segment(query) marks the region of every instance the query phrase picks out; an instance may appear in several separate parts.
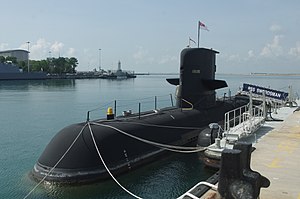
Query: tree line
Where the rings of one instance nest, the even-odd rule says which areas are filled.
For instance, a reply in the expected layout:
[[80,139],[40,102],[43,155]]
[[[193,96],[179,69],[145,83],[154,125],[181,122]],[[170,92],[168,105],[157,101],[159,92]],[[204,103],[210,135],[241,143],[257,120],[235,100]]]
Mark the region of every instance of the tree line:
[[[41,71],[52,74],[75,73],[76,71],[76,67],[78,66],[78,62],[77,58],[73,57],[70,58],[66,57],[60,57],[58,58],[48,58],[45,60],[29,60],[30,71]],[[28,71],[28,65],[27,61],[18,61],[16,57],[14,57],[6,56],[8,57],[0,56],[0,63],[11,63],[18,66],[18,67],[24,71]]]

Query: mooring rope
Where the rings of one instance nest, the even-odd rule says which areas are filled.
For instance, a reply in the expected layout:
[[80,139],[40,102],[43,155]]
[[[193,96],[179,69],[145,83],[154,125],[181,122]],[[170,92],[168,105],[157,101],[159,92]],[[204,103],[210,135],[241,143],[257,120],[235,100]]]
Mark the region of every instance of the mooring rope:
[[35,189],[43,182],[44,182],[44,181],[56,167],[63,159],[73,146],[79,137],[80,136],[87,125],[87,122],[82,128],[81,130],[73,141],[69,147],[61,157],[56,163],[49,171],[39,182],[23,199],[25,199],[30,196]]
[[97,152],[100,159],[106,170],[109,174],[111,177],[117,184],[118,185],[126,192],[135,198],[139,199],[143,199],[142,198],[134,194],[128,190],[118,182],[118,181],[113,175],[110,171],[102,157],[96,142],[94,137],[92,129],[89,122],[88,121],[88,125],[92,139]]
[[91,124],[92,124],[105,127],[110,128],[118,132],[127,136],[145,143],[150,144],[163,149],[175,152],[184,153],[193,153],[203,151],[207,148],[205,147],[190,147],[176,146],[164,144],[159,143],[141,138],[130,134],[122,130],[110,125],[95,123],[96,122],[91,122]]
[[[110,128],[118,132],[127,136],[145,143],[153,145],[159,148],[174,152],[185,153],[191,153],[200,152],[206,150],[206,147],[190,147],[176,146],[164,144],[159,143],[141,138],[130,134],[122,130],[117,128],[110,125],[102,124],[94,122],[89,122],[87,121],[69,147],[61,157],[56,163],[49,171],[39,182],[23,199],[25,199],[29,197],[37,187],[45,181],[45,180],[52,172],[63,159],[73,146],[86,127],[87,126],[88,126],[96,149],[99,157],[105,168],[114,181],[125,191],[132,196],[139,199],[143,199],[141,197],[137,196],[129,191],[119,183],[116,179],[112,174],[109,169],[106,165],[101,155],[94,137],[90,123],[91,124],[101,126],[108,128]],[[182,127],[170,126],[160,125],[150,124],[146,124],[135,122],[123,122],[126,123],[132,123],[132,124],[148,126],[164,128],[183,129],[200,129],[196,127]]]

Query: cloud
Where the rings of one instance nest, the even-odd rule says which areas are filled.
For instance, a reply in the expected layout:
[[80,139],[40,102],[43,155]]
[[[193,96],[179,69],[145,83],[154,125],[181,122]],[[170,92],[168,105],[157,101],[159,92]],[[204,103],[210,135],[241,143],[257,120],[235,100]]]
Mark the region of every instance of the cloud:
[[75,55],[76,50],[73,48],[69,48],[66,54],[67,54],[68,57],[74,57]]
[[1,43],[0,46],[0,50],[7,50],[8,46],[8,44],[6,43]]
[[[41,59],[45,59],[49,52],[49,47],[51,44],[44,39],[42,37],[35,42],[31,42],[29,43],[30,59],[40,60]],[[21,49],[25,49],[28,50],[28,43],[25,43],[20,46]]]
[[145,59],[148,54],[148,53],[143,47],[139,46],[137,51],[135,53],[134,51],[133,57],[136,61],[140,61],[144,59]]
[[[50,56],[54,57],[63,56],[74,56],[76,52],[76,50],[75,49],[70,47],[71,48],[65,49],[64,43],[58,41],[52,42],[50,42],[43,38],[39,38],[36,42],[30,42],[29,47],[30,55],[30,59],[37,60],[41,60],[45,59]],[[23,43],[19,48],[27,50],[28,49],[28,45],[27,43]]]
[[176,56],[172,55],[173,56],[169,55],[166,55],[162,56],[160,60],[157,62],[160,64],[174,63],[175,61],[177,63],[178,62],[178,58]]
[[296,58],[300,59],[300,42],[297,42],[296,47],[290,48],[289,53],[289,55],[295,56]]
[[149,56],[148,50],[144,49],[143,47],[139,46],[137,51],[133,53],[133,57],[135,61],[136,64],[152,63],[156,60],[153,57]]
[[270,26],[269,30],[274,33],[277,33],[281,31],[282,29],[282,27],[281,26],[277,24],[274,24]]
[[253,50],[249,50],[248,53],[248,58],[256,57],[255,56],[254,51]]
[[55,41],[54,44],[53,43],[50,47],[50,50],[51,52],[59,55],[60,56],[62,52],[62,50],[64,46],[65,45],[61,42]]
[[275,35],[271,43],[269,43],[264,47],[263,48],[260,54],[263,57],[277,57],[283,54],[283,50],[281,44],[280,46],[280,42],[283,37],[283,35]]
[[239,63],[240,59],[240,56],[237,54],[233,54],[229,56],[228,59],[230,61],[238,61]]

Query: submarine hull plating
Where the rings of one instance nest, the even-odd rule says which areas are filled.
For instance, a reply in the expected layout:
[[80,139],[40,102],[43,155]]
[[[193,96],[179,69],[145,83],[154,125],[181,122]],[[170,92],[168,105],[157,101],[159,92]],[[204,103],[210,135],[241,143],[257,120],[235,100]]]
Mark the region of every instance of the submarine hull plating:
[[[98,121],[91,122],[91,128],[101,155],[105,163],[114,175],[129,171],[141,165],[154,160],[166,151],[163,149],[127,136],[111,128],[97,125],[101,124],[113,127],[134,136],[155,142],[183,146],[188,146],[195,142],[202,129],[212,122],[221,121],[225,112],[234,108],[233,104],[219,102],[215,107],[208,110],[190,110],[186,111],[179,108],[163,111],[143,117],[131,119],[127,118],[97,122]],[[50,142],[34,167],[32,174],[34,178],[41,179],[55,166],[45,180],[50,181],[64,183],[78,183],[91,182],[108,178],[109,176],[104,167],[97,152],[91,136],[90,130],[87,126],[84,128],[85,123],[81,123],[71,125],[61,130]],[[84,129],[74,144],[57,165],[57,163],[67,150],[83,128]]]

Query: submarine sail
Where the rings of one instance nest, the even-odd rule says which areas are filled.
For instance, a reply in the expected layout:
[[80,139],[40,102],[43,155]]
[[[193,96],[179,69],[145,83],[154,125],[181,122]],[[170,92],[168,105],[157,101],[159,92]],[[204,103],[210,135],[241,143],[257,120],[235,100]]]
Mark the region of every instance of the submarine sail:
[[116,117],[112,119],[106,119],[90,121],[69,125],[57,133],[49,143],[39,158],[32,171],[31,174],[37,180],[45,179],[47,181],[72,184],[77,183],[88,183],[109,178],[108,173],[99,157],[100,152],[107,168],[115,175],[130,171],[149,162],[155,161],[159,157],[165,155],[166,150],[163,146],[167,145],[178,146],[194,146],[199,134],[209,123],[216,122],[222,123],[224,113],[247,103],[246,100],[240,99],[217,100],[215,90],[227,86],[226,82],[222,80],[215,80],[216,65],[215,63],[217,51],[211,49],[201,48],[187,48],[182,50],[180,64],[180,77],[177,79],[167,79],[168,82],[177,86],[177,98],[176,107],[165,108],[160,110],[150,111],[136,115],[133,114],[127,117]]

